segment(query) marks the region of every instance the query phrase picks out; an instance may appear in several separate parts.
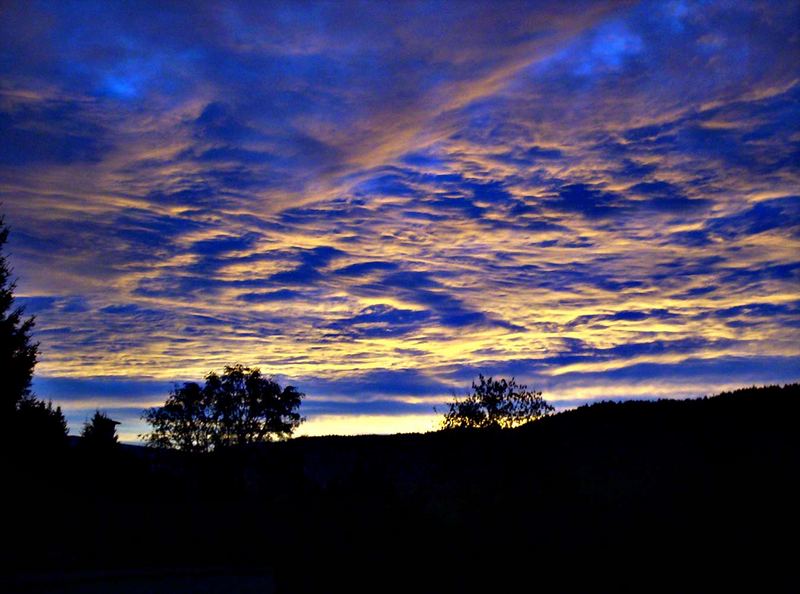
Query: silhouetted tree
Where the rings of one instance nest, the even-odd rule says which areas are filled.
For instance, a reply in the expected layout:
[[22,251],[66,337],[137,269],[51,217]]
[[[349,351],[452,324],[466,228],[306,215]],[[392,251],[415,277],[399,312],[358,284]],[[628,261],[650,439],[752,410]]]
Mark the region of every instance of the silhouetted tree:
[[244,445],[289,437],[304,420],[297,411],[304,395],[291,385],[283,388],[272,379],[263,377],[259,369],[238,365],[226,366],[221,376],[213,372],[207,375],[204,387],[194,383],[186,383],[172,391],[164,406],[148,409],[142,417],[152,426],[152,432],[143,436],[150,445],[192,451],[207,451],[224,447]]
[[19,401],[14,416],[14,427],[15,441],[26,447],[46,451],[66,445],[68,430],[67,422],[59,406],[54,408],[51,401],[46,402],[30,396],[25,396]]
[[31,334],[34,324],[34,317],[24,318],[24,307],[14,307],[15,281],[11,278],[12,272],[2,250],[8,239],[9,231],[4,218],[0,216],[0,418],[2,425],[0,429],[4,440],[8,437],[29,449],[45,450],[66,445],[67,422],[60,408],[37,399],[31,394],[30,387],[38,353],[38,344],[32,341]]
[[164,406],[147,410],[143,417],[152,427],[152,432],[143,436],[150,445],[187,451],[209,451],[213,446],[213,392],[195,383],[191,382],[175,388],[170,394]]
[[81,434],[83,446],[96,450],[111,450],[117,445],[118,441],[116,430],[116,426],[120,424],[118,421],[114,421],[105,414],[97,410],[91,419],[85,423]]
[[505,379],[495,380],[491,377],[486,378],[480,373],[478,383],[472,382],[472,392],[463,399],[454,398],[449,404],[449,409],[444,415],[441,425],[443,429],[469,428],[512,428],[548,415],[555,410],[541,397],[541,392],[529,391],[525,385],[518,385],[513,377],[509,382]]
[[37,360],[38,344],[31,341],[31,332],[34,325],[34,317],[23,319],[24,307],[14,307],[14,292],[16,284],[11,277],[12,272],[2,252],[3,247],[7,241],[9,232],[4,217],[0,216],[0,408],[4,425],[15,411],[23,399],[29,396],[33,370]]

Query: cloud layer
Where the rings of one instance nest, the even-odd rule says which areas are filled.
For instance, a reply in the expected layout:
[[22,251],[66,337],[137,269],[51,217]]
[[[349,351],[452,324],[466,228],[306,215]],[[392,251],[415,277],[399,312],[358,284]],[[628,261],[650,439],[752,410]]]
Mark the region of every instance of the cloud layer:
[[742,384],[800,379],[798,271],[800,267],[800,91],[798,9],[793,3],[675,2],[510,3],[286,4],[215,3],[189,11],[180,3],[6,3],[0,21],[0,190],[12,231],[11,247],[22,303],[35,315],[42,354],[36,388],[66,406],[75,427],[96,405],[114,411],[132,436],[141,407],[163,400],[172,382],[196,378],[235,360],[257,365],[308,392],[309,426],[375,428],[418,427],[453,390],[463,391],[477,372],[516,375],[564,406],[592,398],[696,395]]

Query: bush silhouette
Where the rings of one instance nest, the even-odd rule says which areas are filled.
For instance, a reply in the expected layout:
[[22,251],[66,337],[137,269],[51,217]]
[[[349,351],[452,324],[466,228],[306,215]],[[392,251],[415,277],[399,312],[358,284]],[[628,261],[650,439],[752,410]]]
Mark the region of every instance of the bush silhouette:
[[164,406],[148,409],[142,417],[153,427],[151,433],[142,436],[149,445],[160,447],[202,452],[232,446],[240,446],[289,437],[304,420],[297,411],[304,395],[291,385],[283,388],[273,380],[262,376],[260,370],[238,365],[226,366],[221,376],[213,372],[207,375],[204,387],[194,383],[186,383],[172,391]]
[[441,424],[442,429],[476,428],[512,428],[550,414],[555,409],[541,398],[541,392],[529,391],[525,385],[518,385],[513,377],[509,382],[505,379],[495,380],[491,377],[487,378],[479,374],[478,383],[472,382],[472,392],[463,399],[455,398],[449,405]]

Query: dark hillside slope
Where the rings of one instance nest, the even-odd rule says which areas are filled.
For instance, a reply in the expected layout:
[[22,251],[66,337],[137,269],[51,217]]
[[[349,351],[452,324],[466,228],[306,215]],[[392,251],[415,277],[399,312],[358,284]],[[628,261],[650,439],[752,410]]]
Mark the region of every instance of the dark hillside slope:
[[[701,400],[607,403],[578,408],[511,431],[489,432],[459,431],[417,435],[303,438],[255,449],[200,457],[148,450],[123,451],[113,460],[90,460],[75,447],[52,473],[24,474],[17,494],[24,493],[22,509],[33,510],[46,492],[47,519],[31,510],[18,515],[11,533],[20,547],[11,558],[19,569],[37,573],[74,569],[127,571],[133,569],[214,566],[270,571],[282,591],[330,591],[340,586],[376,591],[382,584],[413,591],[474,590],[481,586],[495,592],[510,589],[519,576],[558,577],[564,590],[577,582],[619,590],[623,581],[651,591],[661,586],[684,591],[719,585],[719,579],[743,580],[746,573],[774,581],[789,573],[791,549],[782,543],[796,540],[800,438],[796,426],[800,404],[800,385],[742,390]],[[635,582],[643,574],[650,582]]]
[[[797,429],[800,389],[794,386],[742,390],[703,400],[603,403],[576,409],[512,431],[493,433],[458,432],[412,436],[337,438],[298,440],[281,446],[323,489],[322,516],[314,521],[325,528],[317,555],[353,546],[352,557],[364,556],[361,540],[340,540],[338,527],[345,516],[363,535],[388,534],[399,540],[421,534],[414,548],[442,558],[470,559],[498,546],[506,560],[542,558],[552,567],[567,559],[607,559],[646,566],[657,559],[679,558],[683,568],[699,560],[710,564],[709,555],[727,555],[727,565],[739,559],[751,567],[758,556],[776,576],[786,549],[781,549],[782,538],[792,541],[799,493],[795,481],[800,464],[800,434]],[[476,573],[460,574],[465,586],[475,582]]]

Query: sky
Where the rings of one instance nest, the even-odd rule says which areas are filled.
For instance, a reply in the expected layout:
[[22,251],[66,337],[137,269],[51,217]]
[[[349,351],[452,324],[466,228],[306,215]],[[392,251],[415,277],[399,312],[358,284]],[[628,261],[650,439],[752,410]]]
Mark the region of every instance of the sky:
[[35,317],[40,353],[33,390],[62,407],[75,434],[97,407],[119,420],[122,440],[135,441],[144,430],[141,409],[162,404],[173,386],[236,362],[254,366],[305,393],[303,434],[421,431],[433,429],[447,400],[465,393],[478,373],[517,378],[561,409],[602,399],[702,396],[738,386],[800,381],[800,3],[783,1],[537,2],[124,2],[0,2],[0,203],[12,232],[6,252],[18,278],[17,299]]

